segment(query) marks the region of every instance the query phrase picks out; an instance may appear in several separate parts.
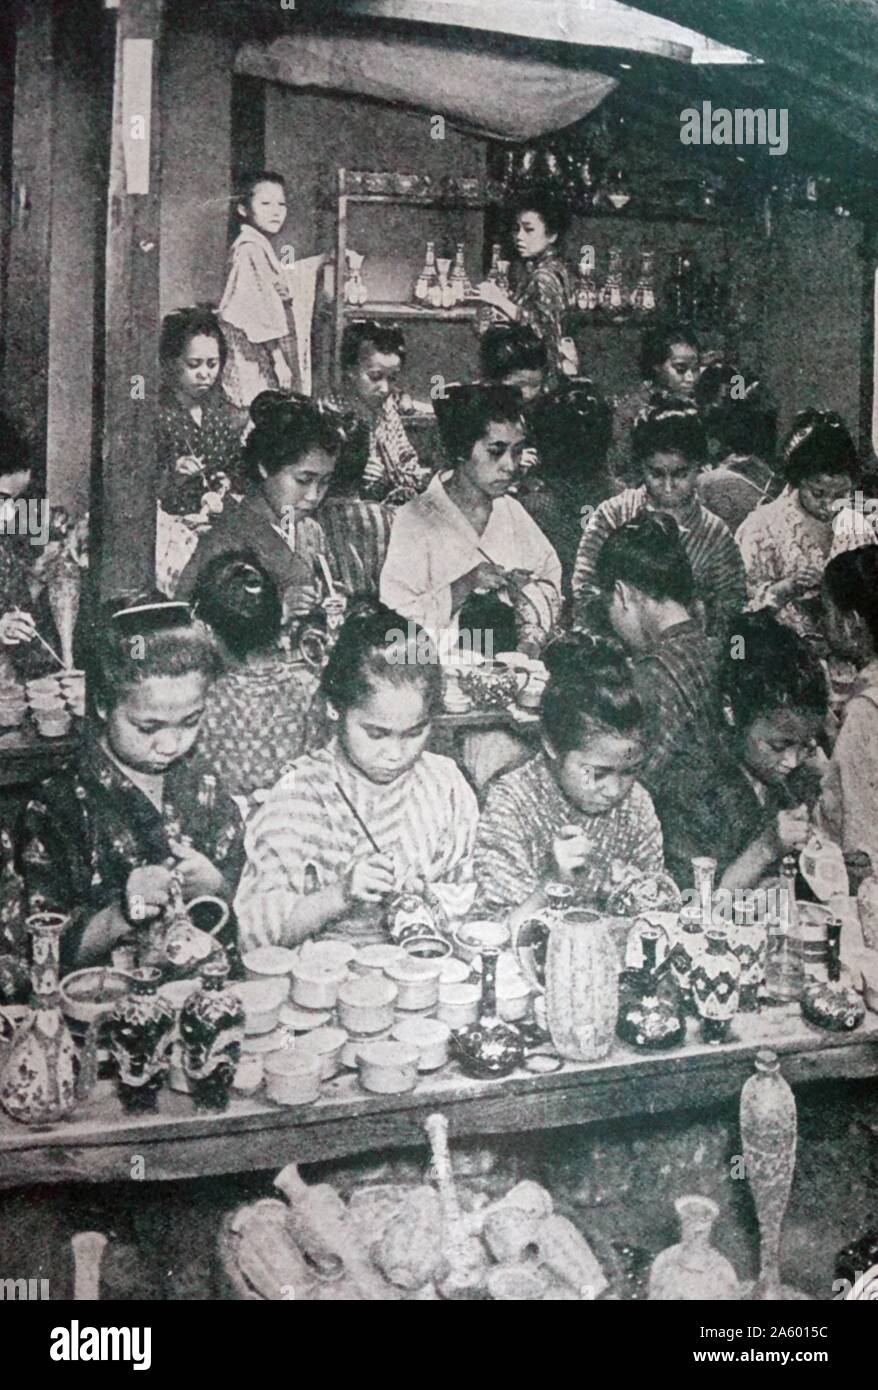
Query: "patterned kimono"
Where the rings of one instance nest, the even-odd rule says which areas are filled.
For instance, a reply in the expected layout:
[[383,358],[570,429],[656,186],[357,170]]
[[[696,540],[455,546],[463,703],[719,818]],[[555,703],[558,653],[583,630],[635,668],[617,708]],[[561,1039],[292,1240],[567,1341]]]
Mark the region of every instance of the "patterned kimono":
[[564,319],[573,302],[572,280],[569,270],[560,256],[549,248],[541,255],[526,263],[523,277],[511,297],[519,309],[518,322],[531,328],[545,342],[547,353],[547,385],[551,387],[557,384],[560,376],[570,374],[571,359],[567,359],[567,372],[564,371],[565,358],[561,350],[561,341],[566,335]]
[[282,268],[267,237],[250,225],[244,225],[231,248],[228,279],[217,311],[227,341],[228,355],[223,374],[223,388],[235,407],[246,409],[261,391],[279,388],[269,349],[280,345],[292,370],[294,389],[296,385],[298,359],[287,311],[290,293]]
[[[471,895],[471,858],[478,816],[476,798],[457,766],[450,759],[425,751],[410,770],[388,785],[373,784],[355,770],[333,740],[326,748],[301,757],[280,781],[246,828],[247,862],[235,904],[244,944],[249,948],[264,944],[287,944],[290,939],[287,925],[300,897],[338,881],[354,861],[375,851],[338,789],[340,784],[378,845],[394,858],[398,890],[411,874],[424,880],[451,914],[467,909]],[[353,909],[326,929],[330,934],[361,942],[385,940],[380,907]]]
[[18,845],[28,911],[51,910],[71,915],[61,943],[62,972],[74,968],[81,937],[91,917],[108,906],[120,903],[130,873],[137,867],[162,864],[171,854],[170,842],[183,835],[223,873],[231,897],[243,865],[243,828],[238,810],[220,784],[210,794],[209,767],[195,751],[174,765],[165,774],[162,812],[130,780],[94,737],[87,737],[77,765],[48,779],[26,806]]
[[648,792],[636,782],[619,804],[601,815],[585,815],[562,793],[543,753],[492,783],[478,829],[474,860],[480,895],[487,910],[505,912],[520,907],[543,883],[557,876],[552,857],[552,840],[563,825],[576,825],[592,842],[593,852],[577,881],[577,897],[582,903],[600,907],[616,886],[612,866],[632,867],[647,875],[663,871],[662,832]]
[[333,479],[332,492],[334,496],[351,495],[382,502],[396,492],[402,492],[404,501],[425,488],[431,476],[431,470],[420,465],[417,453],[408,436],[400,413],[397,398],[390,394],[386,399],[380,412],[373,421],[353,416],[346,402],[341,399],[335,402],[339,410],[346,414],[346,438]]
[[[755,611],[770,605],[769,590],[778,581],[793,578],[801,571],[815,566],[822,570],[828,558],[833,540],[833,524],[811,516],[801,506],[797,488],[787,486],[776,500],[755,508],[741,525],[735,538],[743,556],[746,572],[749,609]],[[819,654],[826,654],[822,628],[822,608],[818,594],[811,596],[795,596],[776,610],[777,618],[814,644]]]
[[[708,632],[723,636],[729,619],[743,608],[746,598],[744,567],[740,553],[727,527],[697,501],[687,526],[679,526],[682,543],[692,566],[696,597],[704,607]],[[594,572],[600,550],[609,533],[652,507],[645,487],[626,490],[601,504],[585,527],[577,556],[572,583],[574,599],[581,612],[594,588]]]
[[[175,394],[168,392],[162,398],[159,410],[159,460],[160,472],[159,499],[165,511],[174,514],[191,514],[200,511],[205,489],[220,490],[224,475],[233,493],[242,493],[244,488],[241,460],[242,436],[246,421],[243,415],[235,411],[222,391],[215,387],[203,398],[201,424],[197,423]],[[194,457],[202,462],[202,473],[191,476],[180,475],[176,466],[179,458]]]
[[[25,536],[0,534],[0,617],[15,608],[31,613],[37,624],[38,629],[54,648],[58,649],[58,640],[44,593],[38,594],[36,601],[32,595],[33,574],[32,569],[34,561],[39,552]],[[0,678],[26,681],[56,671],[59,666],[42,644],[35,641],[7,646],[0,644]]]

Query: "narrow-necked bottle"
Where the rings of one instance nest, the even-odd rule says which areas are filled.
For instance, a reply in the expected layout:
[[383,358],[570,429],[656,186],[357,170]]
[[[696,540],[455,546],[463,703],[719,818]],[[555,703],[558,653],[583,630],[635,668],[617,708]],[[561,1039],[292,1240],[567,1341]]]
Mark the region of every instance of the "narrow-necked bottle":
[[766,994],[774,1003],[800,1000],[805,981],[803,961],[800,946],[798,924],[798,910],[795,892],[796,866],[795,855],[786,855],[783,860],[782,881],[779,897],[779,913],[768,919],[768,934],[765,979]]

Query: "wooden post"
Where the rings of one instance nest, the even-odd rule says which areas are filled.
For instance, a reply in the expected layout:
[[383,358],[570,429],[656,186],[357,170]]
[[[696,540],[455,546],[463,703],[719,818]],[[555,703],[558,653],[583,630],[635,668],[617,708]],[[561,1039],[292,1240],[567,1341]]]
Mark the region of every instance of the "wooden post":
[[105,401],[97,556],[99,588],[103,598],[124,589],[149,589],[154,583],[156,468],[156,424],[159,390],[157,345],[159,332],[160,160],[159,47],[164,0],[120,0],[117,16],[106,262]]
[[38,486],[44,481],[47,436],[50,272],[54,130],[53,0],[35,0],[24,9],[17,31],[15,67],[12,168],[12,205],[6,306],[6,328],[3,379],[3,404],[30,436]]

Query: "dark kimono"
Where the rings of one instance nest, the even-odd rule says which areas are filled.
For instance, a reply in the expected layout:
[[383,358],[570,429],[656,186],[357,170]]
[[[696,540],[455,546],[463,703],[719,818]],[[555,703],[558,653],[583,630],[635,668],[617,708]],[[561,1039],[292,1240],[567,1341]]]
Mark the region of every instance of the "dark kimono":
[[[227,900],[231,901],[244,863],[243,825],[237,808],[220,784],[210,793],[212,770],[195,751],[171,767],[165,776],[162,813],[127,777],[94,738],[87,738],[77,764],[47,780],[27,805],[22,822],[19,853],[27,911],[50,910],[69,914],[72,919],[61,940],[62,974],[73,969],[84,930],[92,916],[108,906],[121,904],[128,877],[136,867],[162,864],[171,854],[170,841],[184,836],[224,874]],[[230,938],[220,934],[224,944],[233,944],[235,930],[229,921]]]
[[[59,650],[59,642],[44,593],[39,594],[36,600],[32,597],[29,580],[31,567],[39,552],[36,547],[31,547],[28,538],[11,534],[0,534],[0,617],[13,609],[20,609],[32,615],[39,631],[55,650]],[[35,641],[13,645],[0,645],[0,671],[4,664],[2,657],[7,657],[17,678],[21,681],[31,680],[58,670],[58,664],[40,642]]]
[[[205,395],[202,405],[202,421],[199,426],[174,394],[167,392],[162,397],[159,412],[159,454],[160,472],[159,499],[165,511],[176,514],[192,514],[200,511],[205,489],[219,490],[220,475],[227,477],[234,493],[243,492],[242,449],[241,439],[247,416],[233,407],[218,386]],[[191,476],[180,475],[175,467],[180,457],[194,457],[203,460],[202,473]]]

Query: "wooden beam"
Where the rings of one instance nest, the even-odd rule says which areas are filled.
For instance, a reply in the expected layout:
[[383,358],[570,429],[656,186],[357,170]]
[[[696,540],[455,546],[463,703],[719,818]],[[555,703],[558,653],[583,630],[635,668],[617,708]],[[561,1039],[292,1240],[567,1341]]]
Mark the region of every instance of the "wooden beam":
[[13,120],[12,173],[12,205],[6,307],[6,331],[3,378],[3,405],[28,433],[32,444],[37,485],[44,482],[48,416],[49,302],[55,112],[53,42],[54,21],[52,0],[34,0],[24,11],[17,31]]
[[164,0],[120,0],[117,18],[106,256],[105,401],[100,497],[98,579],[103,597],[123,589],[152,588],[154,577],[156,472],[156,422],[159,388],[157,344],[159,332],[160,162],[159,51]]

